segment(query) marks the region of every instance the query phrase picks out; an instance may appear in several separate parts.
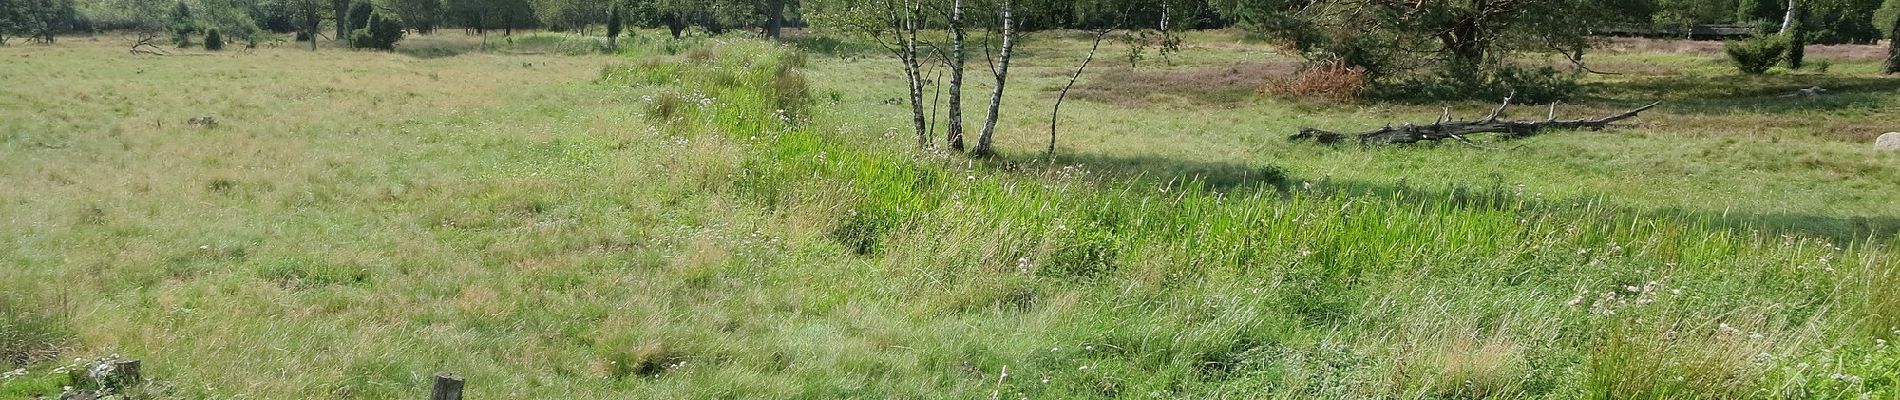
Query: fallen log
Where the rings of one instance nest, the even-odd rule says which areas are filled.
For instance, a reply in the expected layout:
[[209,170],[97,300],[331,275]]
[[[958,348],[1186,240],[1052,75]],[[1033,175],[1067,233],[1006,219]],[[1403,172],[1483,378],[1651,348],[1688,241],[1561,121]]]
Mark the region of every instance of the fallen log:
[[1449,109],[1433,124],[1425,125],[1406,124],[1396,127],[1390,126],[1362,133],[1351,135],[1317,129],[1305,128],[1296,134],[1289,136],[1288,140],[1311,140],[1326,144],[1339,143],[1350,139],[1362,144],[1395,144],[1439,141],[1449,139],[1470,143],[1467,135],[1479,133],[1494,133],[1501,138],[1512,139],[1531,136],[1545,130],[1556,129],[1579,130],[1600,130],[1612,123],[1631,118],[1660,104],[1660,101],[1618,114],[1594,119],[1556,120],[1556,104],[1552,104],[1546,120],[1499,120],[1500,116],[1511,104],[1507,97],[1502,104],[1482,119],[1466,121],[1452,121]]

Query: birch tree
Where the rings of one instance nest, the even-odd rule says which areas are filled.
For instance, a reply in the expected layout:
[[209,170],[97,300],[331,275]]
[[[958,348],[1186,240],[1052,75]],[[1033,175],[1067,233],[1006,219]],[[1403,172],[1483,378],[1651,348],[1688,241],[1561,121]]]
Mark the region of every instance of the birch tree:
[[994,82],[988,105],[988,109],[976,147],[972,150],[972,154],[978,156],[994,156],[994,135],[1008,81],[1008,74],[1015,47],[1020,35],[1015,14],[1016,0],[1001,0],[998,10],[1000,30],[996,33],[1001,36],[1000,53],[990,66]]
[[873,0],[869,1],[838,0],[829,2],[814,2],[813,24],[821,27],[837,29],[871,38],[900,64],[904,72],[917,147],[924,150],[931,146],[923,102],[923,75],[921,59],[922,49],[927,45],[919,39],[919,31],[929,23],[924,0]]

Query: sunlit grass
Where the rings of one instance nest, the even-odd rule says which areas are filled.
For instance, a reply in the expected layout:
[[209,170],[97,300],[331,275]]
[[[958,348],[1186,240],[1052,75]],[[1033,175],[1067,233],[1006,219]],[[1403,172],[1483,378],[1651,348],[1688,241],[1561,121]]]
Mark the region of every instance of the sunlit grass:
[[[1899,267],[1892,232],[1829,227],[1840,219],[1892,217],[1881,156],[1827,140],[1786,136],[1792,149],[1717,147],[1728,137],[1652,132],[1552,136],[1513,154],[1453,147],[1368,150],[1280,144],[1275,124],[1233,135],[1162,129],[1198,118],[1369,124],[1430,109],[1287,104],[1269,99],[1234,110],[1127,111],[1098,104],[1076,108],[1060,164],[991,163],[907,150],[903,124],[874,106],[890,83],[876,60],[843,61],[747,40],[700,39],[689,48],[633,47],[625,58],[474,54],[422,60],[383,54],[276,51],[229,57],[130,58],[112,46],[0,49],[0,78],[44,82],[0,89],[7,135],[0,144],[0,226],[4,322],[31,318],[68,358],[119,353],[145,359],[154,394],[166,397],[419,397],[436,371],[467,376],[472,398],[972,398],[1185,397],[1299,398],[1420,397],[1473,398],[1891,396],[1895,390],[1893,327],[1900,319]],[[1759,181],[1861,168],[1808,194]],[[1811,153],[1817,162],[1751,172],[1749,155]],[[1793,212],[1833,220],[1775,224],[1739,217]],[[0,381],[0,394],[37,393],[47,380]],[[1025,154],[1033,123],[1017,121],[1007,144]],[[111,80],[143,73],[166,78],[123,90]],[[1150,129],[1147,139],[1104,129],[1125,116],[1130,129]],[[184,118],[218,115],[219,128],[184,127]],[[1680,170],[1726,177],[1686,186]],[[95,77],[57,66],[112,65]],[[204,88],[175,102],[168,87]],[[1799,204],[1841,192],[1851,199]]]

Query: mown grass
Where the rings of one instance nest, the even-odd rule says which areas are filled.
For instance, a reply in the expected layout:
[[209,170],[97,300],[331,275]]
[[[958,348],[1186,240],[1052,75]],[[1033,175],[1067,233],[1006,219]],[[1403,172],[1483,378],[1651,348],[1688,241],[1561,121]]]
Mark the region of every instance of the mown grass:
[[[883,86],[847,76],[871,67],[743,40],[717,39],[680,52],[641,46],[630,61],[473,54],[424,61],[378,54],[262,52],[253,57],[137,59],[109,47],[5,50],[6,71],[44,86],[8,87],[3,161],[0,234],[16,245],[0,249],[16,310],[52,310],[72,356],[120,353],[145,358],[157,397],[407,397],[421,395],[434,371],[461,372],[475,397],[969,398],[1230,397],[1580,398],[1891,397],[1900,361],[1891,344],[1900,315],[1895,237],[1797,224],[1784,235],[1674,197],[1638,192],[1683,182],[1664,173],[1629,178],[1617,189],[1512,169],[1514,165],[1612,160],[1593,180],[1642,167],[1621,154],[1677,136],[1667,132],[1610,135],[1606,144],[1535,138],[1548,149],[1506,156],[1452,147],[1372,150],[1285,146],[1281,153],[1319,153],[1310,161],[1173,157],[1204,148],[1159,129],[1151,152],[1105,152],[1104,160],[1151,158],[1155,162],[986,163],[899,150],[909,139],[870,104]],[[1804,212],[1835,218],[1892,216],[1876,179],[1862,174],[1818,190],[1859,195],[1857,212],[1745,198],[1738,214]],[[1686,153],[1711,171],[1745,175],[1703,183],[1718,190],[1788,193],[1747,186],[1759,177],[1813,175],[1814,165],[1757,174],[1733,167],[1740,155]],[[1367,171],[1461,171],[1455,160],[1489,163],[1481,178],[1351,179],[1312,171],[1361,163]],[[1881,158],[1826,141],[1790,139],[1836,162],[1872,164]],[[170,77],[147,88],[113,86],[112,77],[150,73]],[[1196,163],[1234,166],[1232,175],[1187,174],[1165,166]],[[170,122],[209,112],[220,116],[219,128],[197,129]],[[1346,119],[1335,105],[1277,111]],[[72,65],[114,64],[104,75],[69,76]],[[199,88],[202,97],[163,103],[174,86]],[[13,394],[45,387],[45,381],[0,381]],[[463,85],[410,83],[432,73]],[[1115,137],[1075,123],[1076,137]],[[1686,186],[1684,200],[1717,197]],[[304,68],[262,69],[269,59]],[[1232,113],[1276,109],[1253,103]]]

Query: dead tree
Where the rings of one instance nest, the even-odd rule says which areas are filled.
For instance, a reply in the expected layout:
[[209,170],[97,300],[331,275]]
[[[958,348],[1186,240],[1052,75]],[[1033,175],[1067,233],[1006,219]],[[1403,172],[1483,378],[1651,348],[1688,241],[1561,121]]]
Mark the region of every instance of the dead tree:
[[1099,29],[1094,32],[1093,43],[1089,52],[1082,62],[1074,72],[1066,85],[1061,90],[1052,108],[1050,126],[1049,141],[1045,156],[1053,159],[1056,148],[1057,134],[1057,128],[1060,110],[1066,96],[1095,57],[1103,40],[1115,29],[1111,27],[1106,29]]
[[155,34],[151,33],[141,33],[139,37],[134,41],[129,50],[130,54],[142,54],[163,56],[170,54],[154,44],[157,38]]
[[1391,126],[1353,135],[1308,128],[1302,129],[1299,133],[1289,136],[1289,140],[1313,140],[1320,143],[1336,143],[1352,140],[1362,144],[1395,144],[1433,142],[1449,139],[1471,144],[1468,135],[1480,133],[1493,133],[1504,139],[1513,139],[1531,136],[1546,130],[1601,130],[1613,123],[1631,118],[1660,104],[1654,103],[1613,115],[1594,119],[1562,120],[1555,119],[1557,104],[1552,104],[1546,120],[1501,120],[1500,116],[1510,105],[1510,99],[1506,98],[1502,104],[1482,119],[1467,121],[1452,121],[1449,107],[1436,123],[1425,125],[1406,124],[1396,127]]

